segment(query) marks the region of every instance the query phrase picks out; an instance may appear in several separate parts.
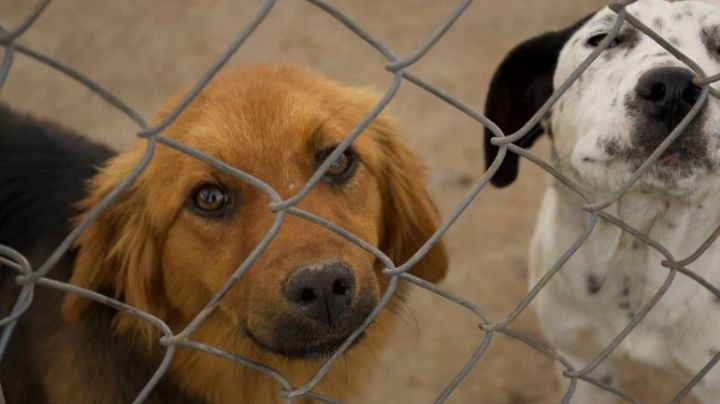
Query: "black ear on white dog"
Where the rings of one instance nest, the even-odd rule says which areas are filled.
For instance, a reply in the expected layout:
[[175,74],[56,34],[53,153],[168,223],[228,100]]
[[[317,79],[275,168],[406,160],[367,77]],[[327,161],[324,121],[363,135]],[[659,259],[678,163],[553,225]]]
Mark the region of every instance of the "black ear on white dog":
[[[494,74],[486,100],[485,115],[502,129],[506,135],[510,135],[522,127],[537,111],[553,93],[553,79],[559,54],[569,38],[590,19],[591,14],[569,28],[560,31],[547,33],[530,39],[516,46],[503,60]],[[509,152],[495,175],[491,178],[491,183],[498,187],[504,187],[514,182],[518,174],[519,159],[516,154]],[[489,142],[494,135],[486,128],[484,145],[486,166],[490,167],[498,152],[498,148]],[[529,148],[543,132],[542,127],[538,124],[524,137],[515,142],[518,147]]]

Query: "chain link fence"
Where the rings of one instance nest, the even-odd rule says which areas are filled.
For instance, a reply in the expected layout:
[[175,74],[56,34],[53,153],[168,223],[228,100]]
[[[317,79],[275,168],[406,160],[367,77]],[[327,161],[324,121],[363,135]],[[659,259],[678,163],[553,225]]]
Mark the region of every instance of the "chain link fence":
[[[35,22],[51,1],[43,0],[23,22],[12,30],[0,25],[0,44],[4,49],[0,70],[0,89],[7,78],[17,54],[22,54],[56,69],[89,89],[133,120],[139,127],[138,137],[147,139],[147,148],[141,161],[123,181],[85,216],[39,268],[32,268],[22,253],[0,244],[0,263],[18,273],[16,281],[21,290],[11,313],[0,320],[0,361],[19,319],[32,303],[36,287],[44,287],[79,295],[153,324],[163,335],[157,343],[165,347],[164,359],[133,402],[140,403],[145,400],[168,369],[179,345],[218,356],[263,373],[277,381],[281,397],[289,403],[303,396],[324,403],[336,403],[335,399],[313,392],[313,388],[388,303],[401,281],[413,283],[461,306],[477,316],[482,341],[472,355],[437,397],[435,402],[443,402],[449,397],[487,350],[497,333],[516,339],[552,358],[565,368],[564,375],[570,382],[561,402],[569,402],[578,383],[590,383],[628,402],[640,402],[628,394],[589,375],[607,358],[665,294],[679,275],[690,278],[720,299],[720,289],[687,267],[701,256],[720,235],[720,227],[690,256],[678,260],[662,245],[616,217],[603,211],[632,187],[635,183],[693,120],[710,96],[720,98],[720,93],[709,85],[720,79],[720,74],[709,76],[693,61],[627,11],[626,7],[638,0],[611,1],[610,7],[618,17],[610,33],[525,125],[515,133],[507,134],[479,112],[406,71],[432,48],[466,11],[472,0],[463,0],[421,46],[406,57],[400,57],[389,47],[324,0],[306,0],[336,19],[382,54],[388,62],[385,68],[394,77],[383,97],[334,150],[295,195],[285,200],[264,181],[162,135],[163,130],[179,115],[265,19],[276,5],[276,0],[265,0],[254,18],[238,35],[171,113],[155,126],[149,126],[146,120],[131,107],[80,72],[68,65],[21,44],[17,41]],[[193,320],[177,335],[159,318],[106,296],[46,277],[83,231],[126,189],[134,182],[151,160],[158,143],[174,148],[254,186],[273,200],[269,208],[275,215],[275,221],[255,249]],[[375,247],[333,224],[296,206],[318,182],[330,166],[393,99],[403,81],[407,81],[441,99],[494,133],[492,144],[500,147],[497,157],[484,175],[426,243],[405,263],[395,263]],[[189,336],[210,314],[229,290],[237,283],[278,232],[287,214],[299,217],[329,229],[377,257],[386,266],[383,272],[389,279],[388,287],[367,318],[303,385],[294,387],[283,374],[261,363],[191,340]],[[602,201],[591,201],[579,187],[546,162],[513,143],[524,137],[548,112],[553,105],[611,43],[626,23],[635,26],[684,63],[696,73],[695,83],[703,89],[696,103],[688,114],[613,197]],[[584,200],[588,218],[585,230],[545,274],[509,315],[499,320],[491,319],[482,307],[448,291],[409,274],[409,270],[433,247],[485,187],[508,153],[514,153],[539,166]],[[584,368],[576,369],[567,359],[535,337],[514,331],[510,327],[544,287],[589,237],[600,219],[619,227],[664,256],[661,266],[667,273],[664,283],[618,335]],[[672,403],[680,402],[720,359],[719,352],[673,397]],[[0,403],[4,402],[0,385]]]

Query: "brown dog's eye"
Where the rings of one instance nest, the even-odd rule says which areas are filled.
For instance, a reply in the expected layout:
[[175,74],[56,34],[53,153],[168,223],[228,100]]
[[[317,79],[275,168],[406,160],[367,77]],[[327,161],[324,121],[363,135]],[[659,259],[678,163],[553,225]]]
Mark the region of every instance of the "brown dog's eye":
[[325,174],[326,175],[335,177],[342,175],[350,168],[351,164],[351,157],[347,153],[343,153],[338,159],[333,162],[333,163],[328,169]]
[[[357,167],[357,157],[351,149],[348,149],[334,161],[325,173],[326,178],[336,183],[340,183],[345,181],[352,177]],[[317,166],[321,165],[334,149],[334,147],[317,154]]]
[[204,216],[217,216],[222,215],[226,212],[230,202],[230,196],[226,190],[219,186],[214,184],[204,184],[195,188],[191,195],[190,205],[193,211]]

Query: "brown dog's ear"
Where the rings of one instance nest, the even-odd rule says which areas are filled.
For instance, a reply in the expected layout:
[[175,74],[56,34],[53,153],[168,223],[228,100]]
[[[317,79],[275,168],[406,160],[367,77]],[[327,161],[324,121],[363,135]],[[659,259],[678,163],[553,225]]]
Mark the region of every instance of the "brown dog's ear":
[[[384,222],[380,248],[397,265],[403,264],[432,236],[440,222],[440,216],[425,187],[423,169],[415,155],[401,142],[395,123],[382,115],[374,122],[373,127],[379,134],[378,139],[383,155],[383,166],[379,175],[383,197]],[[443,279],[447,271],[448,259],[444,244],[440,240],[409,272],[430,282],[437,282]]]
[[[158,257],[159,247],[151,221],[148,217],[141,186],[137,182],[128,189],[83,232],[76,242],[77,252],[74,268],[70,282],[74,285],[113,297],[139,309],[155,315],[162,315],[164,308]],[[90,184],[88,197],[80,203],[81,210],[86,211],[99,203],[133,168],[139,159],[136,153],[131,152],[115,158],[93,178]],[[63,303],[63,313],[67,321],[80,321],[87,315],[93,303],[77,295],[68,294]],[[115,325],[120,330],[132,329],[141,331],[146,337],[152,337],[154,329],[151,325],[122,314],[115,319]]]

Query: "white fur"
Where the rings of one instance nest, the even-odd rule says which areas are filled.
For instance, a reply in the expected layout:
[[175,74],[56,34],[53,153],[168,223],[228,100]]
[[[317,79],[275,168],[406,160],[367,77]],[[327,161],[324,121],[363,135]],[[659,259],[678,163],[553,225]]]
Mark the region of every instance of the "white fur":
[[[665,259],[661,254],[610,223],[600,220],[590,237],[540,294],[537,301],[542,328],[550,343],[580,370],[611,342],[658,290],[670,272],[660,264]],[[579,184],[593,201],[601,201],[616,192],[630,177],[634,169],[624,158],[609,155],[600,145],[609,138],[615,138],[621,146],[631,148],[634,116],[625,110],[623,97],[632,92],[640,76],[650,69],[661,66],[685,66],[644,34],[640,34],[640,42],[630,51],[614,49],[615,56],[598,59],[553,109],[549,125],[554,134],[553,152],[556,167]],[[696,374],[720,348],[720,303],[704,287],[678,273],[670,289],[634,331],[624,340],[613,357],[605,361],[592,376],[616,382],[616,358],[621,355],[670,370],[681,370],[685,374]],[[677,260],[685,258],[698,249],[720,224],[720,174],[716,167],[695,168],[689,173],[662,180],[651,173],[642,178],[637,186],[606,210],[667,248]],[[711,54],[701,40],[700,32],[705,27],[720,27],[720,9],[698,1],[670,2],[661,0],[639,0],[627,9],[666,38],[672,38],[678,47],[711,75],[720,71],[720,57]],[[588,213],[582,209],[583,201],[562,185],[553,182],[545,192],[532,243],[530,261],[531,287],[576,240],[587,226]],[[587,38],[613,25],[598,23],[606,16],[615,16],[614,12],[606,9],[601,11],[571,37],[561,52],[555,77],[555,88],[593,51],[586,44]],[[704,124],[696,136],[707,136],[708,158],[715,163],[720,162],[720,101],[710,98]],[[688,268],[720,287],[720,245],[718,241]],[[716,367],[694,389],[694,394],[705,403],[720,403],[720,368]],[[576,403],[612,403],[612,395],[581,381],[572,400]],[[672,17],[690,10],[694,16]],[[594,294],[588,290],[599,285],[601,289]],[[653,26],[658,19],[662,28]]]

